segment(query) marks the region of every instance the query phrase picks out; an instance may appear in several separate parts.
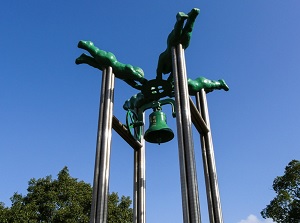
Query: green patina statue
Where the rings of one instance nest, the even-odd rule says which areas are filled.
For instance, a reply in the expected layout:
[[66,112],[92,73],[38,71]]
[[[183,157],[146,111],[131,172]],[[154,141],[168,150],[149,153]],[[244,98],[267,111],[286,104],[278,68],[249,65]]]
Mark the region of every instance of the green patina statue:
[[[80,48],[88,51],[91,56],[83,54],[76,59],[75,64],[87,64],[102,71],[108,66],[112,67],[113,72],[117,78],[121,79],[134,88],[141,91],[139,93],[133,96],[124,103],[123,108],[126,110],[133,110],[149,103],[151,103],[165,97],[174,97],[174,87],[172,69],[172,58],[171,47],[181,44],[185,50],[189,45],[193,29],[194,23],[200,11],[199,9],[194,8],[187,14],[180,12],[176,14],[176,22],[172,31],[168,36],[167,43],[167,49],[160,54],[156,72],[156,79],[148,80],[144,77],[144,71],[139,67],[133,66],[129,64],[124,64],[118,61],[113,53],[102,50],[98,48],[90,41],[79,41],[78,48]],[[229,88],[223,79],[216,81],[207,79],[204,77],[200,77],[193,80],[188,78],[188,88],[190,96],[195,94],[203,89],[208,93],[216,89],[228,91]],[[162,74],[167,74],[170,73],[170,76],[165,80],[162,79]]]
[[[186,14],[182,12],[177,13],[176,18],[176,22],[173,29],[169,35],[168,34],[167,43],[167,49],[163,52],[161,53],[159,57],[158,62],[156,73],[157,73],[157,78],[162,79],[162,74],[167,74],[172,72],[172,61],[171,48],[174,46],[178,45],[180,43],[185,50],[189,45],[193,29],[194,23],[200,11],[199,9],[195,8],[194,8],[187,14]],[[184,23],[186,19],[186,23],[184,25]]]
[[110,66],[113,70],[113,72],[117,78],[124,80],[128,84],[133,87],[140,90],[142,86],[138,83],[144,83],[148,81],[144,77],[144,71],[139,67],[133,66],[129,64],[124,64],[118,61],[113,53],[102,50],[98,48],[90,41],[79,41],[78,48],[85,49],[92,55],[90,56],[83,54],[75,60],[75,64],[81,64],[85,63],[95,68],[102,70],[106,67]]

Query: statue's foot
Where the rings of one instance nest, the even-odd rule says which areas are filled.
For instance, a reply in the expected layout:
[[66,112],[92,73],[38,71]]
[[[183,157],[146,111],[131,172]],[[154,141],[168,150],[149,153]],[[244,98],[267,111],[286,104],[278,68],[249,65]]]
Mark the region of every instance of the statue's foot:
[[200,12],[200,9],[196,8],[194,8],[188,13],[188,17],[195,18],[197,17]]
[[190,13],[193,14],[197,14],[198,15],[200,13],[200,9],[196,8],[193,8]]
[[89,41],[85,41],[81,40],[80,42],[79,40],[78,47],[78,48],[85,49],[89,47],[94,45],[93,42]]
[[84,60],[81,56],[79,57],[75,60],[75,64],[78,64],[76,65],[84,63]]
[[188,18],[188,15],[182,12],[178,12],[176,16],[177,21],[179,21],[184,20]]
[[82,64],[84,62],[79,58],[78,57],[75,61],[75,64],[79,65],[77,64]]
[[86,63],[87,59],[89,59],[91,58],[87,55],[83,53],[83,54],[80,55],[75,61],[76,64],[79,64]]
[[226,83],[222,78],[221,80],[217,80],[220,82],[221,88],[222,89],[226,91],[230,90],[229,89],[228,85]]

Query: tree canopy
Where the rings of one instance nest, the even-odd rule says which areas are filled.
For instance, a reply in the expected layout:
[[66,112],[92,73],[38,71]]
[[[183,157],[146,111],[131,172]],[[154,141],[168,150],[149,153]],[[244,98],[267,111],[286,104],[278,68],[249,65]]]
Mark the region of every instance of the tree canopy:
[[[16,193],[11,197],[12,204],[11,207],[5,207],[4,203],[0,202],[0,223],[35,223],[39,222],[64,223],[72,223],[76,222],[81,223],[89,222],[92,196],[92,189],[91,185],[70,176],[68,168],[64,167],[58,174],[58,178],[53,180],[51,176],[47,176],[44,178],[37,179],[33,178],[28,182],[27,195],[23,196],[22,194]],[[108,200],[108,223],[122,223],[131,222],[133,217],[132,209],[130,208],[131,202],[130,198],[123,196],[120,199],[117,193],[110,193]]]
[[284,174],[285,175],[276,177],[273,183],[273,188],[277,195],[270,203],[266,208],[262,210],[261,215],[265,218],[272,218],[275,222],[282,223],[300,223],[300,161],[296,160],[293,160],[286,166]]

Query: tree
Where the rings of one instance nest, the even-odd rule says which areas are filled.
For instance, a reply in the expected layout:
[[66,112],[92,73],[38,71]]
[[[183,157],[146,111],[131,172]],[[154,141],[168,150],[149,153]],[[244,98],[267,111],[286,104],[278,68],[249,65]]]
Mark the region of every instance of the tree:
[[[21,194],[15,193],[11,198],[12,204],[10,208],[4,206],[4,204],[0,202],[0,223],[36,223],[41,222],[46,223],[72,223],[76,222],[81,223],[89,222],[92,196],[92,187],[86,183],[70,176],[68,168],[64,167],[58,174],[58,178],[53,180],[51,176],[38,179],[31,179],[28,184],[27,195],[23,196]],[[129,197],[122,196],[120,199],[117,193],[110,193],[108,200],[108,223],[118,223],[131,222],[133,217],[133,213],[130,207],[131,201]]]
[[277,195],[270,203],[266,208],[262,210],[261,214],[263,218],[272,218],[275,222],[282,223],[300,223],[300,161],[296,160],[293,160],[286,166],[285,171],[283,176],[276,177],[273,183],[273,188]]
[[113,193],[109,195],[108,202],[108,220],[107,218],[108,223],[129,223],[133,222],[133,212],[131,208],[129,208],[132,202],[129,197],[122,196],[120,200],[119,197],[117,193]]

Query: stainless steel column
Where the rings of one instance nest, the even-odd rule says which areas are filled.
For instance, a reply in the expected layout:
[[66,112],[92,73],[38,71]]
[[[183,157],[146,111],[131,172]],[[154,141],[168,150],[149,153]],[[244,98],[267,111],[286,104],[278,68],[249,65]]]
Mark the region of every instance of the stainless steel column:
[[108,191],[109,181],[110,159],[111,144],[112,128],[113,108],[114,92],[114,74],[112,73],[112,69],[113,68],[109,67],[103,70],[102,84],[100,98],[100,103],[98,125],[97,139],[96,152],[94,173],[93,192],[91,212],[90,223],[106,223],[107,219],[107,205]]
[[[211,130],[201,136],[201,142],[203,158],[205,179],[206,181],[207,196],[209,212],[210,220],[211,223],[223,223],[222,211],[221,206],[219,189],[218,184],[216,167],[215,160]],[[197,93],[196,97],[197,103],[197,107],[201,114],[208,128],[210,129],[210,122],[207,103],[206,94],[203,88],[201,92]]]
[[173,72],[175,93],[176,109],[176,115],[178,136],[180,171],[181,185],[182,197],[183,215],[183,219],[184,223],[201,223],[200,208],[198,190],[198,186],[195,160],[193,140],[192,135],[192,126],[188,90],[187,79],[185,62],[184,51],[181,44],[176,47],[172,47],[172,54]]
[[[143,125],[140,129],[140,126],[138,132],[141,136],[141,137],[140,141],[142,145],[143,146],[138,149],[134,150],[134,194],[133,205],[134,217],[133,222],[136,223],[145,223],[146,221],[146,176],[145,171],[146,167],[145,158],[145,141],[143,137],[144,137],[144,127]],[[143,121],[145,124],[145,118],[143,113]]]

